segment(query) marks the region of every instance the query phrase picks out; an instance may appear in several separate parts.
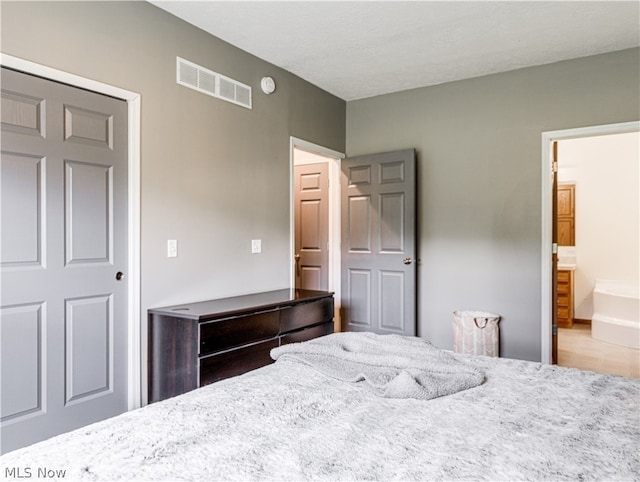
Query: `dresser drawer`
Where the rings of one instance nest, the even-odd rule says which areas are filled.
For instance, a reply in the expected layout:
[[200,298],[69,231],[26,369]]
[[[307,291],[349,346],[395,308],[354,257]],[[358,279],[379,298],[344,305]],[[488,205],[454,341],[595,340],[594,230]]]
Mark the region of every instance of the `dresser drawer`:
[[558,282],[563,282],[568,283],[570,278],[570,272],[566,270],[559,270],[557,273],[557,278]]
[[300,304],[285,308],[281,311],[280,332],[284,333],[306,327],[320,322],[333,320],[333,312],[334,308],[333,297],[328,298],[324,298],[314,301]]
[[558,307],[569,307],[569,296],[567,295],[559,295],[557,299],[557,303]]
[[557,285],[557,291],[559,295],[568,295],[570,290],[570,288],[569,284],[565,283],[560,283],[560,281]]
[[334,325],[333,321],[330,321],[308,328],[285,334],[279,339],[281,340],[280,344],[282,345],[290,343],[307,341],[319,337],[329,334],[334,333]]
[[270,356],[270,350],[279,346],[278,338],[273,339],[234,349],[205,357],[199,359],[200,383],[200,387],[224,379],[239,375],[246,372],[269,364],[274,361]]
[[333,294],[325,291],[286,288],[278,290],[150,309],[148,313],[148,402],[152,402],[172,397],[204,385],[244,373],[271,363],[270,351],[283,343],[307,340],[333,331]]
[[279,329],[279,310],[271,310],[238,317],[233,317],[201,323],[199,335],[199,355],[203,355],[268,338],[277,337]]
[[567,307],[558,307],[558,321],[567,321],[569,318],[569,308]]

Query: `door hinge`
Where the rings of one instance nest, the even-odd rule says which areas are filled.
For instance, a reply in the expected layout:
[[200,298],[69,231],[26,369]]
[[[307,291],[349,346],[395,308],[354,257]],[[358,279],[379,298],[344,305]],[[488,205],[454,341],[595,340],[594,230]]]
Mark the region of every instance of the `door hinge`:
[[552,163],[552,172],[557,173],[558,171],[558,162],[554,160]]

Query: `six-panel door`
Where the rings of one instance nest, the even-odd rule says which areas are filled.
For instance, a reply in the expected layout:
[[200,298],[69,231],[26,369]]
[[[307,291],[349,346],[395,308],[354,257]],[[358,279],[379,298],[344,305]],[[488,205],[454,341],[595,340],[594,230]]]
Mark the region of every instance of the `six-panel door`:
[[416,335],[416,300],[415,193],[415,151],[411,149],[399,151],[347,158],[342,161],[341,199],[342,221],[341,281],[343,329],[350,331],[371,331],[382,334],[394,333],[408,335]]
[[[2,76],[1,231],[1,264],[2,290],[0,302],[1,360],[1,440],[3,453],[11,450],[125,411],[127,407],[127,115],[126,102],[3,68]],[[120,280],[115,279],[117,271],[125,274]]]
[[299,289],[327,290],[329,285],[328,280],[329,265],[328,246],[328,233],[329,229],[328,212],[329,199],[328,186],[328,163],[315,163],[298,165],[294,167],[295,215],[295,258],[296,262],[295,273],[295,287]]

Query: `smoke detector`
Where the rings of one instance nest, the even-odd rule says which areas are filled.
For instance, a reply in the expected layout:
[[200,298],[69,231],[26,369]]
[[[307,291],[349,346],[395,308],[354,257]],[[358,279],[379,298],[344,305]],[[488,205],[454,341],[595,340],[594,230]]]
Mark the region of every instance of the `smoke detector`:
[[266,94],[270,94],[274,92],[276,88],[275,80],[271,77],[267,76],[261,79],[261,87],[262,91]]

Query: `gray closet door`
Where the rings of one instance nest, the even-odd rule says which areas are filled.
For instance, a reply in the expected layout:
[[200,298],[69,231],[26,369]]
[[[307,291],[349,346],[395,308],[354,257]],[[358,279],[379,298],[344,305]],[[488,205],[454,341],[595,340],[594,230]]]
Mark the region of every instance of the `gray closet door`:
[[2,149],[0,163],[1,240],[0,259],[2,289],[0,299],[0,328],[1,450],[5,452],[120,413],[127,409],[127,157],[127,107],[124,101],[2,68],[1,86]]
[[416,335],[416,269],[415,216],[415,153],[413,149],[347,158],[342,161],[341,200],[342,205],[341,280],[343,329],[349,331],[370,331],[382,334],[394,333],[408,335]]
[[295,287],[299,289],[328,290],[328,270],[329,266],[328,245],[328,184],[328,163],[316,163],[298,165],[294,166],[294,180],[295,202],[294,216],[295,230],[295,251],[294,255],[296,264],[295,281]]

